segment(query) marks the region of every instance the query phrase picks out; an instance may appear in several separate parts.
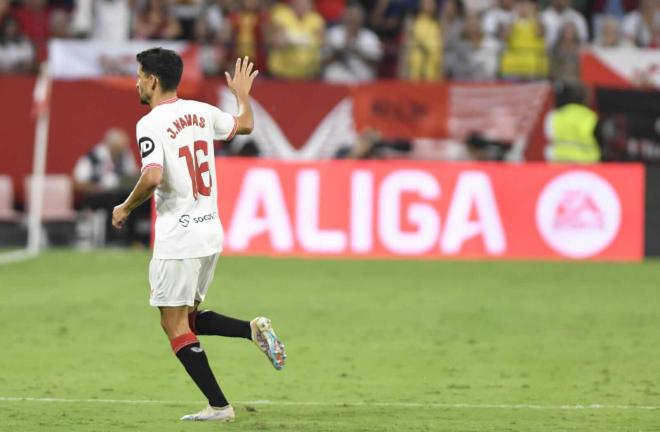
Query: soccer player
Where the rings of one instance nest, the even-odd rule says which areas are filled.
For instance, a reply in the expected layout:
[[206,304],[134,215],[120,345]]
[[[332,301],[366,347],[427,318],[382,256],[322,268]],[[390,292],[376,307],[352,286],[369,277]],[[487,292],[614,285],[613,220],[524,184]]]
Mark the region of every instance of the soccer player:
[[183,62],[175,52],[160,48],[153,48],[137,54],[138,76],[136,86],[142,103],[150,106],[151,110],[137,123],[136,132],[142,163],[141,176],[128,198],[113,209],[112,222],[116,228],[121,228],[133,210],[154,194],[157,212],[154,250],[149,269],[149,278],[151,289],[150,304],[159,308],[162,326],[177,357],[195,383],[208,400],[208,406],[198,413],[184,416],[181,420],[202,420],[233,421],[234,412],[214,377],[197,335],[215,335],[244,338],[253,341],[278,370],[284,367],[286,356],[283,344],[277,337],[268,319],[261,316],[247,322],[206,310],[198,311],[198,306],[204,299],[212,279],[222,245],[223,231],[218,215],[216,175],[213,140],[229,140],[236,134],[249,134],[253,128],[253,116],[248,97],[254,78],[259,74],[247,57],[237,60],[233,77],[226,72],[227,83],[238,102],[238,115],[234,117],[211,105],[191,100],[178,99],[176,91],[183,71]]

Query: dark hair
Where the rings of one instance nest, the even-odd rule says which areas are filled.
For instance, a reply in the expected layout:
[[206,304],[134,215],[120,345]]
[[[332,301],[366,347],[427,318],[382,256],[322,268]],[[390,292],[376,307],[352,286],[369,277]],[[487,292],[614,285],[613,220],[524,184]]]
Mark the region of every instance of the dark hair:
[[578,83],[564,82],[560,81],[554,84],[556,107],[560,107],[569,104],[587,104],[587,93],[585,87]]
[[183,69],[183,63],[179,55],[173,51],[159,47],[146,50],[141,52],[136,55],[136,59],[141,65],[144,73],[154,75],[159,79],[161,87],[163,91],[170,91],[176,89],[180,81]]

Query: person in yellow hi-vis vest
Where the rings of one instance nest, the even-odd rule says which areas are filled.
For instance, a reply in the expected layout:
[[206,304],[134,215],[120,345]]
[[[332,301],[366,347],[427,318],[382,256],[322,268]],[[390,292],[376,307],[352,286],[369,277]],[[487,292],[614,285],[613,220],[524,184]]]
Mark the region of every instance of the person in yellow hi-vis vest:
[[506,42],[506,48],[502,55],[500,62],[500,74],[503,78],[524,79],[544,77],[548,75],[548,59],[545,48],[544,35],[544,30],[538,14],[537,6],[534,2],[527,0],[521,0],[516,5],[514,10],[515,14],[513,22],[504,30],[504,38]]
[[596,136],[596,129],[598,122],[598,114],[585,105],[585,92],[582,87],[575,85],[561,88],[557,98],[558,107],[547,114],[544,125],[545,133],[548,143],[546,150],[546,160],[553,162],[566,163],[595,163],[601,160],[601,152]]
[[401,76],[411,80],[434,81],[442,79],[442,32],[439,20],[437,16],[437,8],[435,0],[420,0],[418,14],[412,19],[406,22],[405,29],[401,70]]

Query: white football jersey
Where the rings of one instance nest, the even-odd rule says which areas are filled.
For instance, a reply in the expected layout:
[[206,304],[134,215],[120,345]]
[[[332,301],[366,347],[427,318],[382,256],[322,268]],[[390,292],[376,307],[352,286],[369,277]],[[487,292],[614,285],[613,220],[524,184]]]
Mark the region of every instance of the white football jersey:
[[232,138],[237,128],[236,118],[211,105],[197,101],[172,98],[157,105],[137,123],[136,132],[142,163],[142,170],[150,166],[161,166],[163,170],[162,182],[155,191],[155,199],[157,214],[155,229],[154,257],[162,259],[180,259],[201,257],[219,253],[222,247],[223,231],[218,212],[216,174],[213,140],[227,140]]

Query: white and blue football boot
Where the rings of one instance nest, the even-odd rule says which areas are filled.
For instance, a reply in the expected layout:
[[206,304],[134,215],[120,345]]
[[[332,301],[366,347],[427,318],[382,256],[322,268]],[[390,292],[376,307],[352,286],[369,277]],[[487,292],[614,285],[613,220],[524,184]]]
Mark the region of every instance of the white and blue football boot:
[[252,339],[255,344],[268,358],[271,362],[275,369],[280,370],[284,367],[287,357],[284,344],[277,337],[272,327],[271,322],[268,318],[262,317],[257,317],[250,322],[252,334]]

